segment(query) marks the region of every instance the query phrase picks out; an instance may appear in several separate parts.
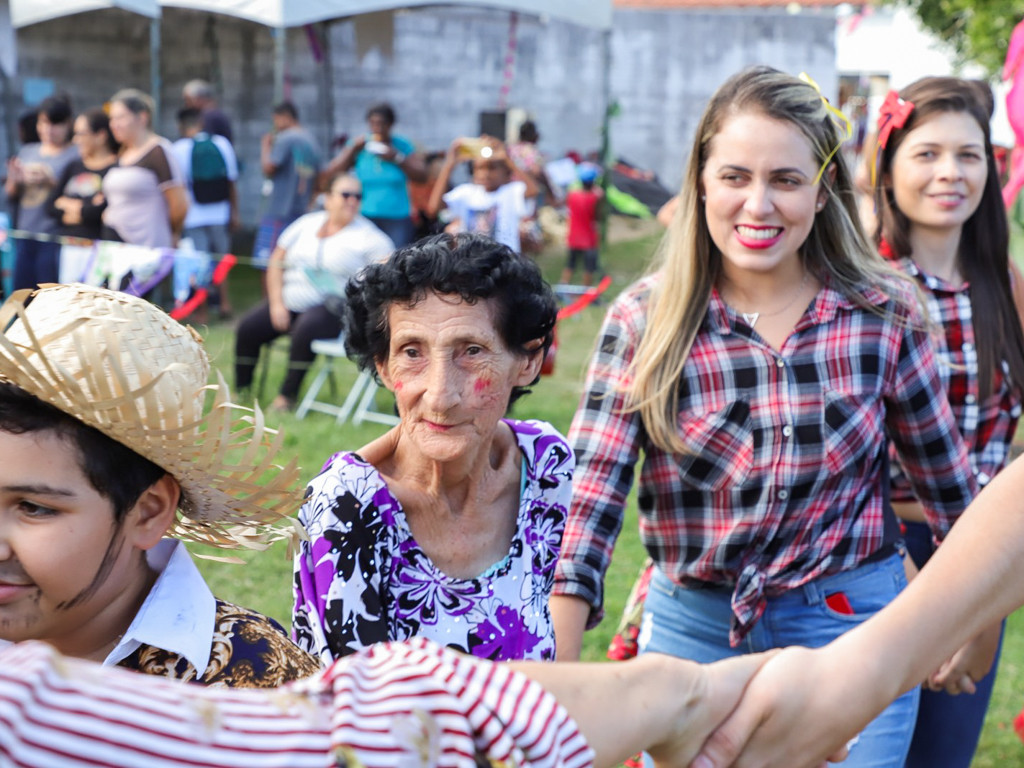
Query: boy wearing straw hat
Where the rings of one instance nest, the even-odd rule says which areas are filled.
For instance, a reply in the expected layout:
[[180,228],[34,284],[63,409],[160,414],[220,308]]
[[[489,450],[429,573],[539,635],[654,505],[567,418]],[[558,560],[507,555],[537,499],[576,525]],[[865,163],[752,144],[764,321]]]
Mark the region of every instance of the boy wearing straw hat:
[[287,533],[280,525],[296,506],[294,462],[283,469],[270,463],[282,438],[264,427],[261,415],[230,403],[223,380],[208,386],[209,363],[198,336],[146,301],[125,294],[78,285],[55,285],[13,294],[0,311],[0,397],[0,641],[44,640],[66,654],[162,676],[224,686],[269,687],[312,674],[319,665],[296,646],[274,620],[214,598],[179,538],[224,548],[261,548]]

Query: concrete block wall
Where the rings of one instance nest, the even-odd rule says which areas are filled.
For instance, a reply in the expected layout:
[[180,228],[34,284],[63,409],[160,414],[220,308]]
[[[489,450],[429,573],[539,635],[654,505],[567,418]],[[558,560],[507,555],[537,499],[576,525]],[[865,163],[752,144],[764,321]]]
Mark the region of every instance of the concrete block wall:
[[[478,132],[479,112],[497,107],[508,43],[510,14],[503,11],[435,6],[340,20],[312,28],[315,44],[306,28],[287,30],[289,96],[325,150],[334,134],[362,132],[366,107],[377,100],[391,101],[399,115],[398,130],[426,149],[444,149],[453,137]],[[678,185],[694,127],[708,97],[722,80],[747,64],[766,63],[796,73],[807,70],[829,95],[837,90],[833,11],[809,9],[799,14],[750,8],[730,10],[616,10],[611,37],[611,92],[622,108],[610,131],[614,153],[656,172],[669,187]],[[273,38],[267,27],[228,17],[171,8],[165,9],[161,27],[161,134],[173,138],[182,84],[197,76],[216,82],[222,90],[222,106],[234,120],[236,148],[243,163],[241,193],[243,220],[255,225],[260,209],[259,139],[269,127],[273,92]],[[515,76],[507,105],[524,109],[539,123],[543,149],[554,157],[571,148],[583,152],[599,148],[603,102],[603,33],[554,20],[522,15],[518,20]],[[120,10],[104,10],[46,22],[18,31],[19,77],[46,77],[71,94],[76,110],[100,104],[120,87],[150,88],[149,20]],[[19,78],[11,82],[3,119],[13,122],[21,108]]]

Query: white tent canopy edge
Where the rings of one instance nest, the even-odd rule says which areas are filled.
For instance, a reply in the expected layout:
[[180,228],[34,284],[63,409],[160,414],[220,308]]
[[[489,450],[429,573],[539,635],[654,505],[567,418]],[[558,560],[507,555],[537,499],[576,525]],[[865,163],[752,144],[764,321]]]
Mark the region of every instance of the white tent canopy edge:
[[160,14],[160,4],[158,0],[10,0],[10,14],[12,26],[18,28],[82,12],[110,8],[120,8],[152,18],[158,18]]
[[85,11],[117,7],[153,18],[160,17],[160,6],[186,8],[234,16],[277,28],[289,27],[371,12],[432,5],[449,5],[497,8],[560,19],[577,24],[603,29],[611,28],[612,0],[449,0],[442,2],[435,0],[10,0],[11,21],[15,28]]

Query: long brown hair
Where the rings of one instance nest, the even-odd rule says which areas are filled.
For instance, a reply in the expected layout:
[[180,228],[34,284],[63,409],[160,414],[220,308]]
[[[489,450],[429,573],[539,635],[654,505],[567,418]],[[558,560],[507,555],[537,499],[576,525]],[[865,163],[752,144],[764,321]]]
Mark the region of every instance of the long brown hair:
[[1009,230],[990,135],[990,119],[994,104],[991,90],[986,83],[951,77],[926,77],[912,83],[900,92],[900,97],[915,104],[903,127],[893,129],[886,146],[880,153],[877,182],[874,192],[879,221],[874,235],[877,242],[886,241],[896,257],[909,257],[912,252],[910,236],[913,223],[897,206],[891,177],[893,157],[910,132],[936,115],[944,113],[962,113],[973,117],[983,132],[987,176],[979,206],[964,224],[957,254],[958,269],[970,285],[970,298],[978,359],[979,388],[983,397],[991,394],[995,384],[995,375],[1005,360],[1013,387],[1020,392],[1024,386],[1024,337],[1009,278]]

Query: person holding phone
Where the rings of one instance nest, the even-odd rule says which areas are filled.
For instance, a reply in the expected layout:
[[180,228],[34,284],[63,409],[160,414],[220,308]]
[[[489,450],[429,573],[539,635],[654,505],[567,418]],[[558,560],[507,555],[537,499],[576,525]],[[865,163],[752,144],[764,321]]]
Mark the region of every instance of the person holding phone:
[[407,186],[408,182],[424,182],[427,177],[426,166],[412,142],[403,136],[393,133],[392,129],[397,119],[391,104],[381,102],[370,107],[365,115],[369,131],[356,137],[328,164],[325,173],[331,175],[351,169],[363,186],[363,199],[360,212],[392,239],[396,247],[403,247],[412,241],[415,229]]
[[55,234],[58,227],[57,221],[48,214],[47,199],[65,170],[78,156],[78,149],[72,142],[72,127],[73,115],[68,99],[64,96],[51,96],[41,102],[35,113],[35,121],[39,140],[21,147],[17,155],[8,161],[5,191],[9,205],[14,209],[14,228],[45,236],[39,240],[28,236],[15,240],[15,260],[13,272],[13,286],[15,290],[58,280],[60,243],[44,240],[46,235]]
[[[533,179],[519,168],[509,156],[503,143],[492,137],[483,135],[479,137],[464,137],[455,139],[449,147],[442,167],[431,194],[427,213],[434,217],[445,207],[450,215],[447,232],[471,232],[487,236],[509,247],[517,253],[521,253],[520,224],[529,212],[527,200],[536,197],[537,187]],[[472,182],[460,184],[448,191],[449,180],[456,163],[461,160],[468,160],[472,166]]]
[[286,227],[308,211],[314,194],[322,163],[321,156],[313,136],[299,121],[299,111],[293,102],[284,101],[274,106],[272,114],[273,129],[261,138],[261,168],[269,183],[270,191],[254,244],[254,260],[258,268],[265,269],[277,244],[278,238]]

